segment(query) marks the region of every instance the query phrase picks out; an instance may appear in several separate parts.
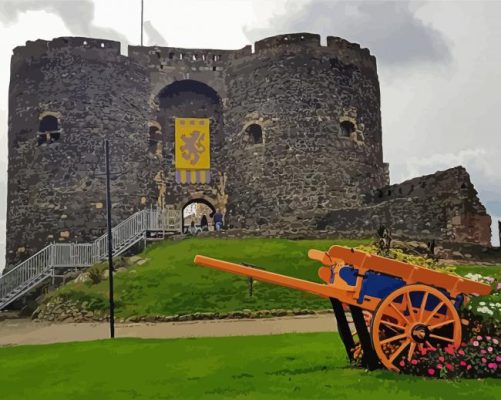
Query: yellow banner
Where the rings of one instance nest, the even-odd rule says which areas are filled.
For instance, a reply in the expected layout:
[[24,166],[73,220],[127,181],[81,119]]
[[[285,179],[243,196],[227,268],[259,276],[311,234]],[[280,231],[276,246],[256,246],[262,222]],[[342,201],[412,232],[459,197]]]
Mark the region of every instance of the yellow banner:
[[210,169],[210,140],[209,119],[203,118],[175,118],[175,155],[176,169],[197,170],[206,170]]

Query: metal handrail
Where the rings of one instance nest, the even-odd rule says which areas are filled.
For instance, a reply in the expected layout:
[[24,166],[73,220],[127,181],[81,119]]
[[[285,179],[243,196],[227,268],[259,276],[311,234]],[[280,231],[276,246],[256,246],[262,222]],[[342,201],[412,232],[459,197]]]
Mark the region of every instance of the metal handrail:
[[[66,267],[88,267],[107,257],[108,246],[107,233],[90,243],[54,243],[47,246],[0,277],[0,309],[12,301],[10,297],[6,299],[9,294],[22,292],[30,289],[30,283],[33,287],[41,282],[37,280],[44,275],[51,276],[54,268]],[[147,231],[157,230],[170,231],[180,231],[181,220],[179,211],[172,209],[148,209],[137,212],[117,225],[112,230],[113,254],[115,255],[130,247],[143,237]]]

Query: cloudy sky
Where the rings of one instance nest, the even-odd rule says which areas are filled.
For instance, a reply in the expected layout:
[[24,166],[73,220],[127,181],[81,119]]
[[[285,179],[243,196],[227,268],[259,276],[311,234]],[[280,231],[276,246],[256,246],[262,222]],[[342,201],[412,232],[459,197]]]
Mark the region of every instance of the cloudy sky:
[[[393,1],[275,0],[145,0],[145,43],[183,47],[237,49],[264,37],[276,34],[303,31],[321,34],[323,43],[327,35],[340,36],[369,48],[377,57],[382,96],[382,116],[385,161],[390,162],[391,183],[463,164],[468,170],[484,204],[495,220],[501,218],[501,180],[497,179],[501,166],[501,131],[495,119],[501,107],[501,23],[501,1]],[[120,40],[123,44],[122,53],[127,54],[126,44],[140,44],[140,0],[0,0],[0,135],[5,140],[0,140],[0,266],[4,262],[7,153],[7,123],[9,66],[12,49],[26,41],[74,35]]]

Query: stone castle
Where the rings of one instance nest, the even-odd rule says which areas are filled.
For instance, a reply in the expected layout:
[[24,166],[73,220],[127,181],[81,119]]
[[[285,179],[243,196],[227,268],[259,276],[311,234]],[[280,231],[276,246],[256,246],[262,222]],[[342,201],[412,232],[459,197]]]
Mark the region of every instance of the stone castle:
[[[375,57],[366,49],[337,37],[328,37],[325,47],[317,34],[301,33],[269,37],[239,50],[223,50],[128,46],[128,56],[121,55],[119,42],[81,37],[62,37],[50,41],[38,40],[13,49],[9,94],[7,269],[51,242],[80,242],[93,240],[104,232],[106,221],[103,139],[108,138],[112,149],[112,200],[114,224],[144,207],[173,207],[179,210],[196,201],[223,210],[228,227],[290,237],[323,233],[333,236],[370,236],[381,223],[390,227],[395,237],[490,245],[490,220],[464,168],[460,167],[389,186],[389,167],[383,160],[379,86]],[[178,118],[210,118],[211,180],[207,183],[177,183],[174,159],[174,120]]]

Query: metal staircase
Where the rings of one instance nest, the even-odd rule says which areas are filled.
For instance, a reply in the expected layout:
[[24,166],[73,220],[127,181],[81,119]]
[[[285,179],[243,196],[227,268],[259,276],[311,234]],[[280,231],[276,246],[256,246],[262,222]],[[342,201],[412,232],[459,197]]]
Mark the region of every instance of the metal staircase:
[[[86,268],[106,258],[108,250],[108,235],[105,234],[91,243],[77,244],[63,244],[55,243],[47,246],[0,277],[0,310],[29,292],[38,287],[47,280],[57,276],[56,271],[74,268]],[[163,210],[153,209],[139,211],[113,228],[112,233],[112,250],[113,256],[118,256],[140,241],[146,239],[148,232],[181,232],[181,211],[168,208]]]

